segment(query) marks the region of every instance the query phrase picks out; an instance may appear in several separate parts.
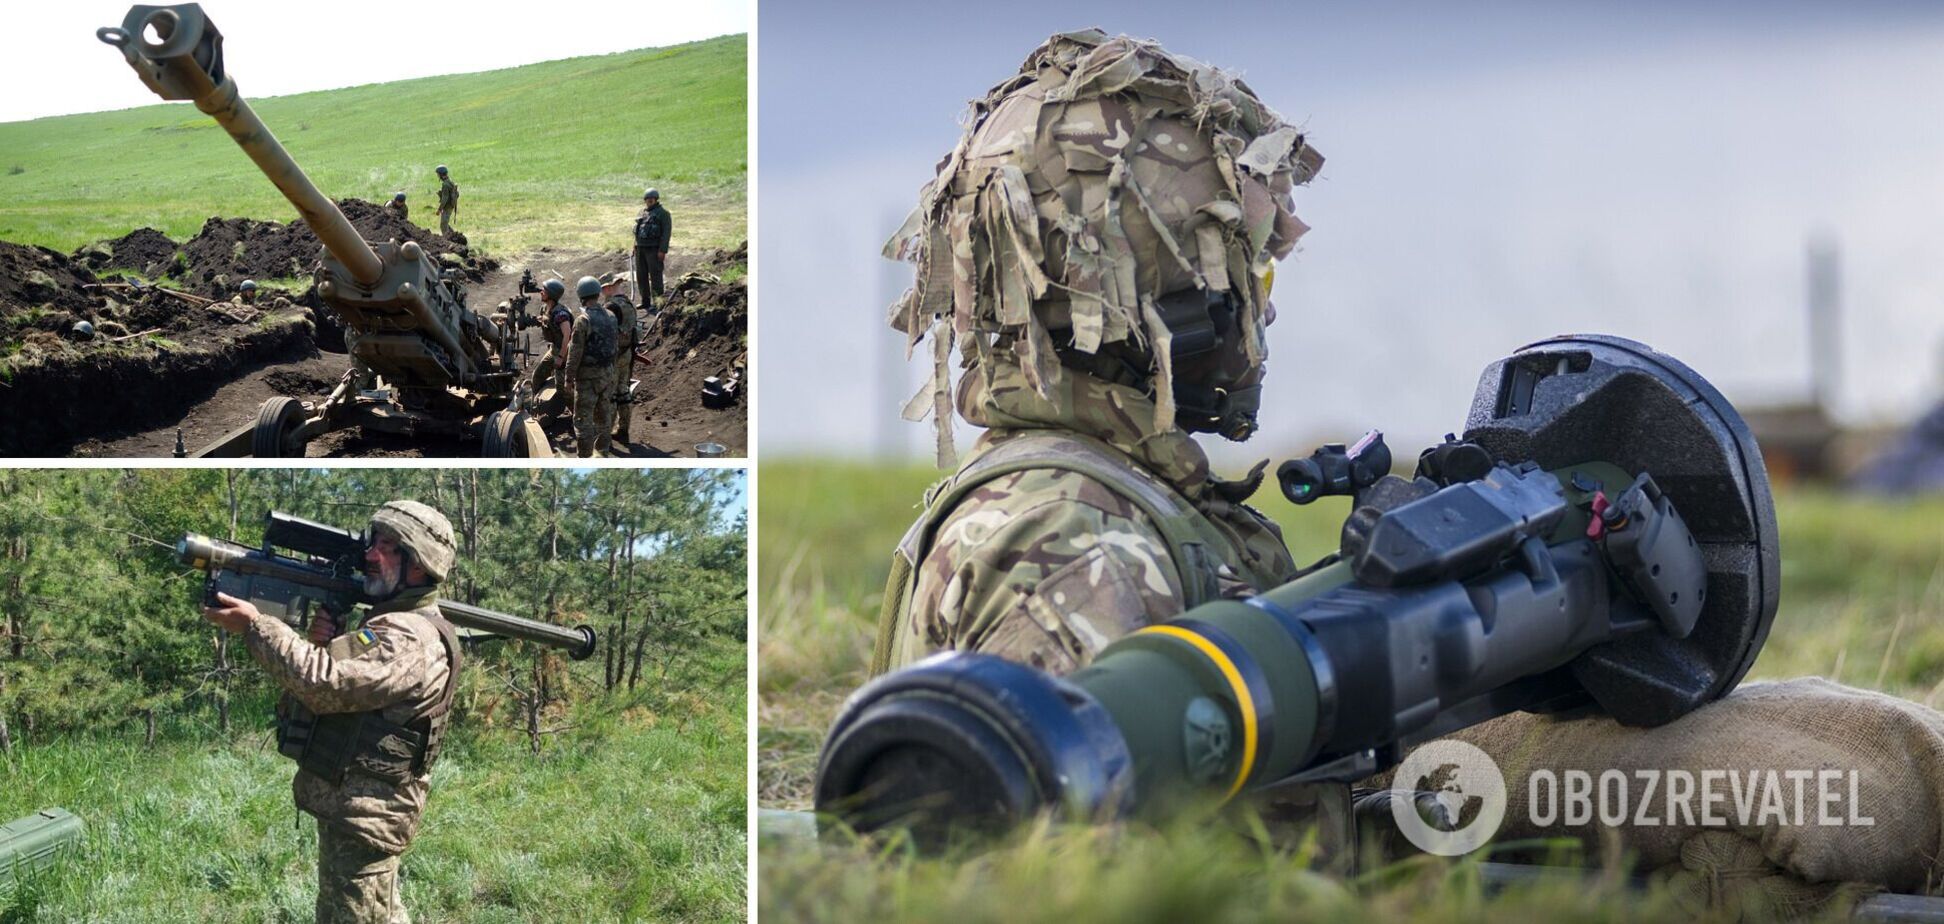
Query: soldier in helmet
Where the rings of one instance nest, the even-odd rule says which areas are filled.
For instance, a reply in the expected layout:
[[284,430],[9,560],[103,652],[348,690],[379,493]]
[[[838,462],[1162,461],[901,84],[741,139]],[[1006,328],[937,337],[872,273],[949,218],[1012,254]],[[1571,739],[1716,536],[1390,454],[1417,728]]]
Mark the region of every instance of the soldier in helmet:
[[652,308],[658,304],[663,292],[663,273],[672,234],[672,220],[668,212],[661,204],[658,189],[650,188],[643,193],[644,206],[635,223],[634,278],[640,285],[639,293],[644,307]]
[[576,284],[576,295],[581,303],[579,316],[570,336],[566,367],[573,371],[574,417],[579,457],[604,456],[611,446],[614,411],[614,368],[621,336],[615,315],[599,303],[603,285],[593,276],[584,276]]
[[563,361],[578,313],[571,306],[561,303],[566,291],[564,282],[558,279],[548,279],[541,286],[541,305],[538,312],[542,335],[548,346],[547,350],[536,364],[533,373],[533,386],[536,391],[544,387],[551,381],[564,398],[571,392],[568,368]]
[[[1322,160],[1303,137],[1232,76],[1149,43],[1092,30],[1053,36],[974,107],[963,137],[885,252],[921,265],[891,320],[912,344],[933,337],[934,380],[905,407],[909,419],[935,414],[941,463],[954,464],[953,413],[984,430],[968,459],[926,497],[926,508],[895,551],[872,662],[879,673],[945,648],[982,651],[1063,675],[1085,666],[1109,642],[1216,597],[1248,595],[1300,576],[1275,527],[1243,503],[1261,483],[1262,464],[1238,482],[1214,478],[1193,431],[1241,441],[1254,430],[1274,265],[1307,229],[1293,214],[1292,189],[1313,177]],[[1604,716],[1512,714],[1452,734],[1488,752],[1513,785],[1536,769],[1590,772],[1745,767],[1785,773],[1807,761],[1853,766],[1904,805],[1944,805],[1944,717],[1919,705],[1811,678],[1746,687],[1666,727],[1629,729]],[[1818,826],[1757,819],[1711,829],[1671,812],[1647,821],[1560,829],[1511,812],[1500,838],[1577,837],[1649,858],[1712,902],[1810,912],[1869,888],[1927,888],[1939,879],[1937,812],[1923,813],[1915,835],[1880,823]],[[1349,787],[1330,783],[1274,787],[1279,809],[1308,807],[1310,818],[1348,817]],[[955,391],[948,379],[954,345],[966,370]]]
[[[893,324],[913,342],[933,336],[934,380],[907,408],[907,417],[935,414],[941,464],[953,464],[953,411],[986,431],[900,547],[875,658],[879,671],[945,648],[979,650],[1065,674],[1130,629],[1171,616],[1212,596],[1273,587],[1298,574],[1275,525],[1242,503],[1260,481],[1261,467],[1239,483],[1216,479],[1192,432],[1211,432],[1238,441],[1252,433],[1269,316],[1267,270],[1306,230],[1293,213],[1292,189],[1314,175],[1322,160],[1301,136],[1229,75],[1145,43],[1092,31],[1054,37],[1033,53],[1024,71],[977,103],[966,136],[920,195],[919,205],[885,253],[919,262],[918,283],[894,309]],[[1124,55],[1154,76],[1125,88],[1087,85],[1092,66]],[[953,345],[971,362],[954,396],[948,376]],[[1046,143],[1017,146],[1001,143],[1017,133]]]
[[453,233],[451,219],[456,216],[459,199],[459,188],[450,178],[447,166],[442,164],[436,167],[435,171],[440,180],[437,204],[441,235],[450,238]]
[[242,636],[251,654],[284,692],[278,708],[279,751],[299,763],[292,787],[297,807],[318,819],[318,922],[408,922],[398,891],[399,859],[411,843],[426,803],[429,773],[440,751],[461,660],[459,641],[435,603],[437,586],[451,574],[455,556],[454,533],[445,516],[425,504],[401,499],[383,505],[372,515],[365,558],[365,597],[372,605],[358,630],[342,633],[353,601],[342,601],[318,614],[304,637],[278,619],[260,614],[250,602],[221,594],[203,613],[208,621]]
[[638,311],[625,293],[630,277],[629,273],[605,273],[600,277],[602,305],[614,315],[618,327],[619,339],[614,369],[615,419],[614,439],[625,445],[630,440],[632,409],[628,387],[632,379],[632,369],[639,343]]
[[400,221],[407,221],[409,217],[409,208],[406,201],[407,197],[405,192],[401,191],[396,193],[385,206],[386,210],[396,215]]

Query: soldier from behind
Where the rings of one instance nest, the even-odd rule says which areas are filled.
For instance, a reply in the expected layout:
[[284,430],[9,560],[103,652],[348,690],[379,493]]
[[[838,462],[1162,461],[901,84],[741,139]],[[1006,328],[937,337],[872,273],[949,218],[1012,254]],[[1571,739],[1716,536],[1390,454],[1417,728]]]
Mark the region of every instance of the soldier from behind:
[[576,293],[581,302],[580,315],[572,331],[567,356],[567,366],[574,374],[574,416],[578,453],[583,458],[604,455],[611,446],[614,411],[614,368],[621,335],[614,314],[599,303],[602,287],[599,279],[585,275],[577,282]]
[[618,327],[619,337],[614,366],[615,424],[614,439],[625,445],[631,438],[632,403],[629,391],[636,351],[639,347],[640,335],[638,311],[624,293],[631,276],[626,272],[605,274],[600,278],[603,306],[614,315]]
[[541,304],[538,314],[540,319],[542,336],[549,347],[534,367],[533,387],[537,392],[551,382],[563,397],[570,394],[570,380],[565,362],[566,348],[577,314],[561,301],[565,294],[565,285],[560,279],[548,279],[541,286]]
[[[1063,674],[1083,665],[1109,640],[1215,597],[1268,589],[1298,574],[1274,524],[1242,503],[1261,481],[1261,465],[1239,482],[1217,480],[1192,432],[1213,432],[1237,441],[1251,434],[1265,358],[1269,268],[1306,230],[1293,213],[1292,189],[1312,177],[1322,160],[1300,134],[1227,74],[1145,43],[1092,31],[1054,37],[1033,53],[1021,75],[993,89],[886,254],[916,260],[918,283],[894,309],[893,324],[913,342],[933,336],[934,380],[907,408],[907,418],[935,414],[941,464],[952,465],[952,413],[985,430],[967,462],[939,488],[895,554],[874,657],[874,670],[898,667],[939,649],[980,650]],[[1091,65],[1124,58],[1152,75],[1119,93],[1085,85]],[[967,332],[969,368],[953,394],[948,377],[956,332]],[[1015,134],[1040,143],[1012,146],[1000,142]],[[1194,93],[1162,94],[1162,85],[1194,87]],[[1025,227],[987,224],[1024,215]]]
[[444,516],[426,504],[400,500],[384,504],[372,516],[365,562],[365,593],[374,603],[359,629],[340,635],[350,604],[331,606],[314,618],[307,638],[244,600],[222,594],[202,612],[211,623],[242,635],[250,652],[285,693],[278,707],[278,751],[299,763],[292,787],[297,807],[318,819],[318,922],[409,922],[398,892],[399,859],[411,844],[426,803],[429,774],[440,752],[461,661],[459,639],[436,605],[435,592],[454,566],[455,546],[452,528]]
[[400,191],[384,206],[386,210],[396,215],[400,221],[407,221],[409,217],[409,208],[406,201],[407,197],[405,192]]
[[635,222],[634,277],[638,282],[643,306],[652,309],[658,305],[663,292],[663,274],[672,233],[672,218],[661,204],[658,189],[650,188],[644,192],[644,205]]
[[[1064,675],[1087,665],[1108,642],[1216,597],[1246,595],[1299,576],[1274,526],[1242,503],[1259,486],[1263,465],[1238,482],[1215,479],[1191,431],[1240,440],[1252,432],[1264,365],[1272,269],[1307,228],[1293,215],[1291,189],[1313,177],[1322,158],[1239,80],[1149,43],[1092,31],[1053,36],[975,106],[964,137],[920,195],[919,206],[884,252],[919,263],[915,284],[893,309],[892,322],[913,343],[933,337],[934,381],[905,407],[907,418],[935,414],[941,463],[952,459],[952,413],[983,429],[970,459],[926,497],[926,508],[893,553],[872,671],[904,666],[939,649],[979,650]],[[1703,903],[1753,908],[1755,917],[1816,912],[1871,889],[1930,889],[1938,881],[1944,798],[1944,715],[1917,704],[1812,678],[1748,686],[1667,726],[1630,729],[1603,715],[1514,713],[1450,734],[1484,749],[1513,785],[1535,772],[1704,773],[1723,764],[1784,775],[1804,766],[1843,766],[1874,782],[1876,805],[1924,806],[1859,825],[1788,824],[1784,811],[1715,827],[1676,812],[1617,825],[1546,826],[1515,810],[1497,834],[1503,840],[1576,836],[1595,849],[1617,844]],[[1309,799],[1324,818],[1348,810],[1348,786],[1325,783],[1274,787],[1269,797],[1287,808]],[[968,368],[954,392],[948,377],[955,345]]]
[[437,205],[441,236],[450,238],[453,232],[450,220],[456,216],[459,199],[459,188],[450,178],[447,166],[442,164],[437,166],[435,171],[440,180]]

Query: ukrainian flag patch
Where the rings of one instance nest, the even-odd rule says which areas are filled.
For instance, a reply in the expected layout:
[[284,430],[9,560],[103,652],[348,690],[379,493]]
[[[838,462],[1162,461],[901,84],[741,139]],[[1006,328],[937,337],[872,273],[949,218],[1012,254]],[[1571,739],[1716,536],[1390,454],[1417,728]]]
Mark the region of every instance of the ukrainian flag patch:
[[369,628],[360,628],[356,634],[356,638],[359,644],[366,647],[374,646],[376,642],[375,635]]

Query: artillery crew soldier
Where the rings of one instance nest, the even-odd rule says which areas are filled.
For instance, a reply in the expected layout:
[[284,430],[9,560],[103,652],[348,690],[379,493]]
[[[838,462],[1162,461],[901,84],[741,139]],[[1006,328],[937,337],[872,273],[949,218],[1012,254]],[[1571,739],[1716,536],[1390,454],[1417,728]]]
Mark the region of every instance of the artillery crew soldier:
[[409,221],[409,208],[406,201],[406,192],[399,191],[384,207],[386,210],[395,214],[402,221]]
[[424,504],[400,499],[381,506],[371,518],[365,562],[365,598],[377,601],[357,631],[339,634],[349,602],[319,612],[306,637],[247,602],[224,594],[202,612],[210,622],[242,635],[252,655],[285,693],[278,707],[278,750],[299,763],[292,787],[297,806],[318,821],[318,892],[315,909],[318,922],[408,922],[398,891],[399,860],[414,838],[427,798],[429,774],[440,752],[462,656],[456,633],[437,608],[435,591],[452,569],[456,550],[452,528],[443,514]]
[[639,283],[643,305],[652,308],[658,305],[663,292],[663,274],[672,232],[672,220],[668,212],[661,204],[658,189],[650,188],[644,192],[644,206],[635,223],[634,277]]
[[560,302],[565,293],[565,284],[559,279],[548,279],[541,286],[541,304],[539,313],[542,335],[549,347],[534,367],[533,386],[536,391],[543,389],[550,379],[564,398],[570,394],[568,368],[564,362],[567,344],[577,314],[571,307]]
[[579,456],[585,458],[605,454],[610,447],[614,422],[614,367],[621,336],[614,314],[599,304],[602,286],[596,278],[584,275],[577,283],[576,293],[581,302],[580,315],[572,330],[567,365],[575,376],[574,418]]
[[632,403],[629,392],[635,353],[639,346],[640,335],[638,313],[634,305],[622,292],[631,276],[626,272],[604,274],[601,279],[604,307],[614,315],[618,326],[619,339],[614,368],[615,419],[614,439],[625,445],[631,438]]
[[436,167],[436,173],[440,179],[440,186],[438,192],[438,213],[441,235],[449,238],[454,234],[450,221],[456,214],[458,208],[459,192],[457,185],[451,181],[447,166],[442,164]]

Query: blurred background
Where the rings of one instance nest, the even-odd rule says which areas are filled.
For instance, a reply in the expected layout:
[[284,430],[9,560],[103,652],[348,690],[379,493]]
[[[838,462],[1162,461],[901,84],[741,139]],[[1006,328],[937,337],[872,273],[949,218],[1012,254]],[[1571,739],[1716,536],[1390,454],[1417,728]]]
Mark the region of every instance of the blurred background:
[[1944,481],[1944,414],[1915,429],[1944,390],[1944,5],[1880,0],[1846,3],[1379,3],[1332,9],[1291,3],[1065,2],[985,1],[976,6],[867,3],[764,4],[760,12],[761,439],[765,456],[923,461],[930,426],[900,422],[896,408],[920,383],[924,362],[909,364],[883,317],[911,270],[877,255],[961,130],[957,117],[1050,33],[1092,26],[1157,39],[1171,49],[1237,71],[1328,158],[1319,179],[1297,193],[1297,213],[1314,228],[1279,271],[1262,433],[1244,446],[1207,441],[1225,471],[1382,427],[1402,460],[1461,424],[1480,370],[1521,344],[1559,332],[1600,331],[1634,337],[1679,357],[1709,378],[1752,419],[1775,474],[1850,478],[1863,468],[1883,486]]

